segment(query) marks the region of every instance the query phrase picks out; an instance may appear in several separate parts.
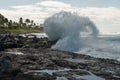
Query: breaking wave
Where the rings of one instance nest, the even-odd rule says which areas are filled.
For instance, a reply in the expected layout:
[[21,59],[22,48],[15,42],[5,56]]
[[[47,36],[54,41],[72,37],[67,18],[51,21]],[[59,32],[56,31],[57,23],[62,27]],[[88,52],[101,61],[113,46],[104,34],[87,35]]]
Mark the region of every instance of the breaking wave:
[[108,58],[120,60],[120,56],[119,58],[120,52],[120,42],[106,40],[102,38],[99,38],[98,33],[99,35],[99,31],[94,23],[87,17],[79,16],[79,15],[68,12],[59,12],[50,17],[45,20],[44,25],[45,26],[44,29],[46,33],[48,36],[49,40],[57,40],[56,44],[51,47],[55,49],[60,49],[60,50],[76,52],[90,55],[95,57]]
[[97,36],[99,32],[94,23],[87,17],[78,16],[78,15],[70,13],[71,12],[60,12],[45,20],[44,24],[45,26],[45,31],[48,36],[49,39],[52,40],[58,40],[58,42],[52,47],[54,48],[63,50],[68,51],[76,51],[78,50],[83,46],[81,41],[81,37],[84,36],[88,36],[95,37]]

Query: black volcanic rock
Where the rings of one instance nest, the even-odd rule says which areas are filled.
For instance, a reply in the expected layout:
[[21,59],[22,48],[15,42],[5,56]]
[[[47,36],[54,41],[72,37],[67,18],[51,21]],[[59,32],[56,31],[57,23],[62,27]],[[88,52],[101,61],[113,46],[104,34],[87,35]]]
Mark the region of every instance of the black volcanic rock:
[[[18,35],[10,35],[9,37],[5,35],[2,35],[1,39],[0,48],[3,51],[0,51],[0,80],[54,80],[59,79],[64,80],[62,79],[75,80],[84,80],[84,79],[79,77],[84,76],[91,76],[96,77],[101,80],[120,80],[120,62],[116,60],[108,59],[95,58],[93,57],[81,54],[78,54],[70,52],[65,51],[55,50],[50,48],[55,42],[48,41],[48,39],[44,38],[39,39],[37,38],[31,38],[21,37]],[[15,43],[17,46],[12,46],[8,46],[8,43],[13,44]],[[20,52],[24,54],[17,54],[18,53],[19,53]],[[11,54],[15,52],[16,54]],[[21,45],[22,43],[22,46],[18,46],[19,45]],[[75,78],[78,77],[79,79]],[[4,41],[3,39],[4,37]],[[3,50],[4,48],[4,52]]]
[[12,71],[12,67],[11,58],[10,57],[6,55],[7,56],[4,56],[0,57],[0,74],[3,74],[10,71],[11,69]]
[[13,34],[0,34],[0,51],[3,51],[4,49],[11,48],[15,48],[22,47],[24,45],[22,41],[23,41],[21,37]]
[[21,47],[26,48],[50,48],[52,44],[53,45],[55,42],[56,41],[48,41],[48,39],[46,38],[37,38],[34,34],[34,37],[30,38],[26,36],[26,37],[21,36],[21,35],[9,33],[5,34],[0,34],[0,51],[4,51],[5,49],[14,48],[23,48]]
[[32,76],[27,74],[20,73],[13,79],[16,80],[35,80]]

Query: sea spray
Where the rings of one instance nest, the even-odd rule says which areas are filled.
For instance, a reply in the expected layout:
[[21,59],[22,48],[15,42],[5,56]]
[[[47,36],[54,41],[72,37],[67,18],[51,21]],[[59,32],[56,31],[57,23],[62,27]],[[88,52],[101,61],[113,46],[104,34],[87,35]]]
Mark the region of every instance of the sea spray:
[[[68,51],[70,51],[75,52],[92,56],[96,57],[105,58],[115,59],[120,61],[120,36],[114,37],[108,37],[107,39],[104,37],[99,37],[99,32],[97,28],[93,22],[87,17],[79,16],[75,14],[68,12],[59,12],[61,13],[56,13],[56,14],[46,19],[44,23],[45,27],[44,28],[45,31],[48,36],[49,40],[55,40],[58,42],[51,48],[58,49]],[[112,39],[114,38],[115,40]]]
[[45,31],[48,36],[49,40],[58,40],[56,44],[53,46],[52,47],[52,48],[68,51],[77,51],[81,49],[84,45],[84,43],[81,38],[82,37],[88,36],[95,37],[97,36],[99,32],[94,23],[87,17],[79,16],[76,14],[75,14],[68,12],[59,12],[61,13],[56,13],[56,14],[46,19],[44,23],[45,29]]

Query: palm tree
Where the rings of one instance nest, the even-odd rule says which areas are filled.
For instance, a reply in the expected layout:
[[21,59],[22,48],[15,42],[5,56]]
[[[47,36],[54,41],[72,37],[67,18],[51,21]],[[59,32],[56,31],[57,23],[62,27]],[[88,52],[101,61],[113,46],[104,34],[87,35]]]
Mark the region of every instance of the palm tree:
[[21,17],[20,16],[19,21],[20,27],[23,27],[23,18]]
[[22,24],[23,22],[23,18],[21,16],[19,19],[19,23]]
[[30,19],[26,19],[25,21],[27,24],[30,23]]
[[12,28],[12,24],[13,24],[11,19],[8,23],[8,27],[11,28]]
[[5,17],[1,14],[0,15],[0,27],[4,27],[4,21]]

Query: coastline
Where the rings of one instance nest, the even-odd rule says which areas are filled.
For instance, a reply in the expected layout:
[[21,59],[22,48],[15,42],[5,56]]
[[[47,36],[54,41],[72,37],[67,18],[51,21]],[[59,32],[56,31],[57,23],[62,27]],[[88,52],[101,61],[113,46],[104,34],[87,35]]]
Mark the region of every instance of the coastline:
[[[9,70],[5,70],[6,73],[2,73],[2,71],[0,76],[1,80],[5,80],[7,78],[17,80],[23,80],[21,79],[30,80],[62,80],[78,80],[83,79],[88,80],[96,80],[94,79],[101,80],[119,80],[120,78],[120,62],[116,60],[111,59],[107,59],[97,58],[86,55],[73,53],[71,52],[64,51],[52,49],[50,47],[56,42],[52,42],[50,41],[46,38],[38,38],[34,37],[30,38],[24,37],[17,35],[14,34],[14,35],[5,36],[7,35],[1,36],[1,40],[3,36],[4,38],[3,42],[1,41],[1,45],[5,48],[2,50],[1,48],[0,54],[0,58],[3,59],[8,60],[9,64],[12,64],[12,69],[11,67],[9,72]],[[4,58],[5,56],[9,57],[11,60],[7,59],[9,58]],[[1,70],[4,68],[4,65],[2,65]],[[48,73],[51,71],[52,71],[52,75]],[[8,73],[10,73],[12,74],[8,76]],[[86,76],[88,77],[84,77],[82,76]],[[87,78],[90,77],[89,79],[87,79]],[[37,69],[37,73],[36,71]],[[14,75],[13,73],[14,71]]]

